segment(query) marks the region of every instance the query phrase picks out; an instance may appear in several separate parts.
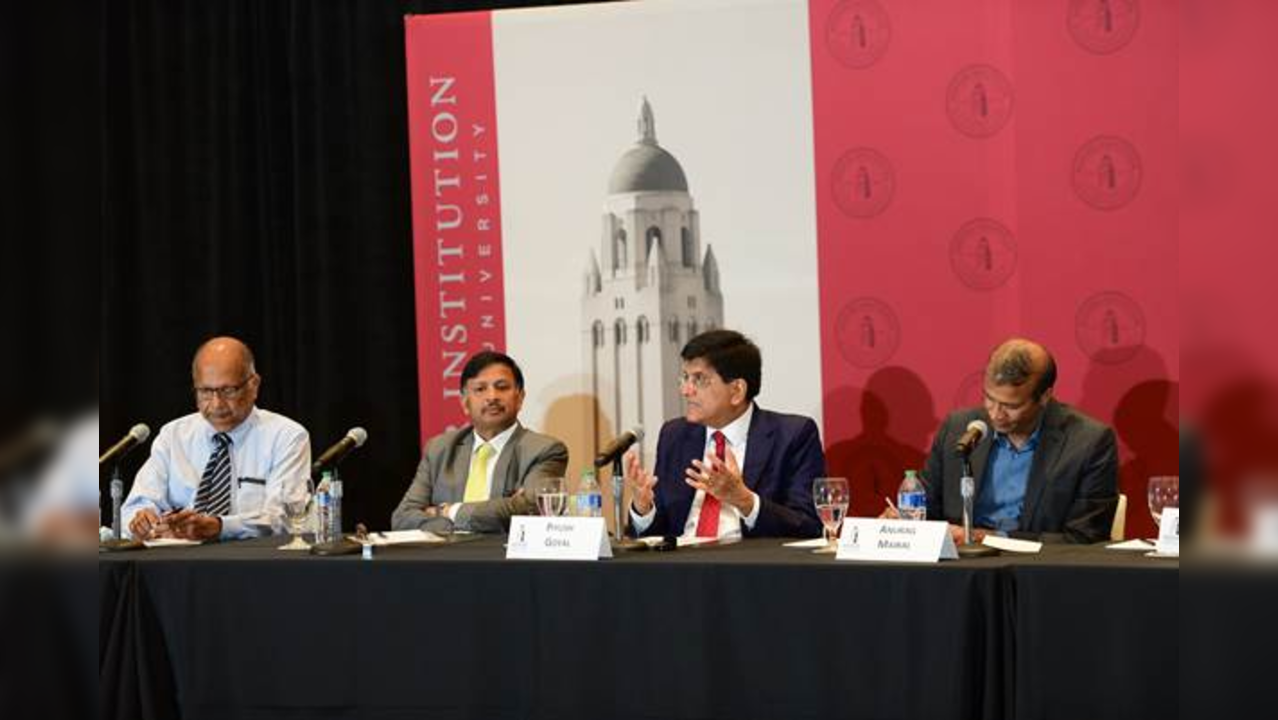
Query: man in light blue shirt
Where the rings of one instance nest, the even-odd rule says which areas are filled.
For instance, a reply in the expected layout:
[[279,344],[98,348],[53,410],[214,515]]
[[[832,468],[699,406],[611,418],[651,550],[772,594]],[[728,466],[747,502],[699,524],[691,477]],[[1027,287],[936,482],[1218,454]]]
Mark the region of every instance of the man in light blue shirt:
[[283,532],[283,500],[304,493],[312,462],[308,433],[298,422],[255,406],[261,382],[250,349],[236,338],[220,337],[207,341],[197,352],[191,369],[198,412],[167,423],[152,444],[150,456],[139,471],[122,511],[122,521],[133,538],[142,540],[163,537],[196,540],[249,538]]

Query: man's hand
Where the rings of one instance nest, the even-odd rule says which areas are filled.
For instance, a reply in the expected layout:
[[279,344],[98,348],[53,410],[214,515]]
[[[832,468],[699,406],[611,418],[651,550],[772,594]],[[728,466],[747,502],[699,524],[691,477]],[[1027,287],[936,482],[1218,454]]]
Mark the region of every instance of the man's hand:
[[655,501],[655,487],[658,479],[650,472],[641,467],[637,450],[632,450],[626,454],[624,464],[624,476],[625,484],[632,490],[631,505],[635,513],[641,516],[646,515],[652,511]]
[[156,511],[146,508],[138,511],[130,521],[129,530],[134,538],[141,541],[151,539],[151,535],[164,527]]
[[744,516],[750,515],[754,510],[755,496],[746,486],[740,469],[732,449],[726,448],[725,459],[721,460],[709,454],[704,461],[694,460],[691,467],[687,469],[685,480],[689,486],[716,497],[720,502],[733,506]]
[[171,535],[175,538],[198,541],[220,538],[223,523],[219,517],[198,513],[193,510],[183,510],[166,517]]
[[[950,523],[949,528],[950,534],[956,547],[962,545],[964,541],[963,536],[963,527]],[[972,528],[972,544],[980,544],[989,532],[988,530],[981,528]]]

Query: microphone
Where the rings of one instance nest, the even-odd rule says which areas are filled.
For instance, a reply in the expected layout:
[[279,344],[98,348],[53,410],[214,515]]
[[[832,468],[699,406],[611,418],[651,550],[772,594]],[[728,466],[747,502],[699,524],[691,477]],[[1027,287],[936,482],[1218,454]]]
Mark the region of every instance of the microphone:
[[955,447],[958,453],[963,456],[970,454],[972,450],[989,432],[989,427],[983,420],[973,420],[967,426],[966,430],[956,443]]
[[622,455],[632,446],[643,439],[644,433],[642,426],[636,426],[630,430],[621,433],[599,452],[594,461],[595,467],[602,467],[613,462]]
[[99,457],[99,467],[122,458],[136,446],[144,442],[150,437],[151,429],[145,424],[139,423],[132,427],[124,437]]
[[313,475],[326,467],[335,465],[354,449],[363,445],[367,439],[367,433],[361,426],[350,429],[342,439],[327,449],[318,459],[313,462],[312,469]]

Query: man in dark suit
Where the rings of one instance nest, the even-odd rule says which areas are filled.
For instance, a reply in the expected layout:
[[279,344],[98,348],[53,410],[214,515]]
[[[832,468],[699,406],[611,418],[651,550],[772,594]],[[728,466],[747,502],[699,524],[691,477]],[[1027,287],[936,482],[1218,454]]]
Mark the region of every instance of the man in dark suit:
[[692,338],[681,351],[682,370],[680,391],[686,406],[685,417],[665,422],[658,439],[655,473],[642,469],[636,451],[626,458],[626,481],[633,493],[630,509],[631,532],[641,535],[719,538],[783,536],[814,537],[822,533],[810,493],[813,479],[825,473],[824,456],[816,424],[811,418],[766,411],[753,403],[761,384],[761,354],[755,344],[736,331],[712,330]]
[[976,543],[989,533],[1034,540],[1092,543],[1108,539],[1116,507],[1118,460],[1115,435],[1112,429],[1055,400],[1052,392],[1056,378],[1056,362],[1043,345],[1015,338],[1002,344],[992,352],[984,377],[984,407],[957,411],[948,416],[935,436],[926,468],[929,519],[950,521],[955,542],[961,542],[962,501],[960,491],[963,461],[955,446],[973,419],[986,422],[991,431],[971,450],[971,464],[976,486],[973,520]]
[[512,515],[537,513],[533,489],[541,479],[563,477],[568,461],[568,450],[560,440],[522,428],[517,419],[524,396],[524,378],[515,360],[501,353],[486,351],[474,355],[463,368],[461,380],[462,404],[472,425],[443,433],[429,440],[414,479],[391,519],[395,530],[419,529],[447,533],[454,529],[478,532],[504,532]]

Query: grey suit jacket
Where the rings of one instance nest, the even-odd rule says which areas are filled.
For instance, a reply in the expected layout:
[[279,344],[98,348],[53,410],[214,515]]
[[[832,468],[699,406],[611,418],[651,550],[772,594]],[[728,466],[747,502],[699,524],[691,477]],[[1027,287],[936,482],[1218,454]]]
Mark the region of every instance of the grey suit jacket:
[[[1053,399],[1044,412],[1039,446],[1035,451],[1026,488],[1018,529],[1008,534],[1016,537],[1046,541],[1092,543],[1108,539],[1117,503],[1118,458],[1115,434],[1109,427]],[[962,474],[961,459],[954,447],[969,422],[977,418],[990,423],[984,410],[974,408],[951,413],[937,432],[927,463],[925,479],[928,484],[928,518],[961,524],[962,512],[960,481]],[[992,432],[972,450],[971,463],[979,497],[993,442]]]
[[493,473],[494,497],[484,502],[463,504],[458,510],[455,523],[444,517],[428,517],[422,512],[425,508],[443,503],[462,503],[475,436],[470,426],[436,436],[428,442],[414,479],[392,517],[392,527],[397,530],[421,529],[436,532],[449,532],[453,529],[493,533],[506,532],[511,515],[536,514],[535,499],[523,489],[539,477],[563,477],[568,463],[568,450],[560,440],[518,426],[498,457]]

